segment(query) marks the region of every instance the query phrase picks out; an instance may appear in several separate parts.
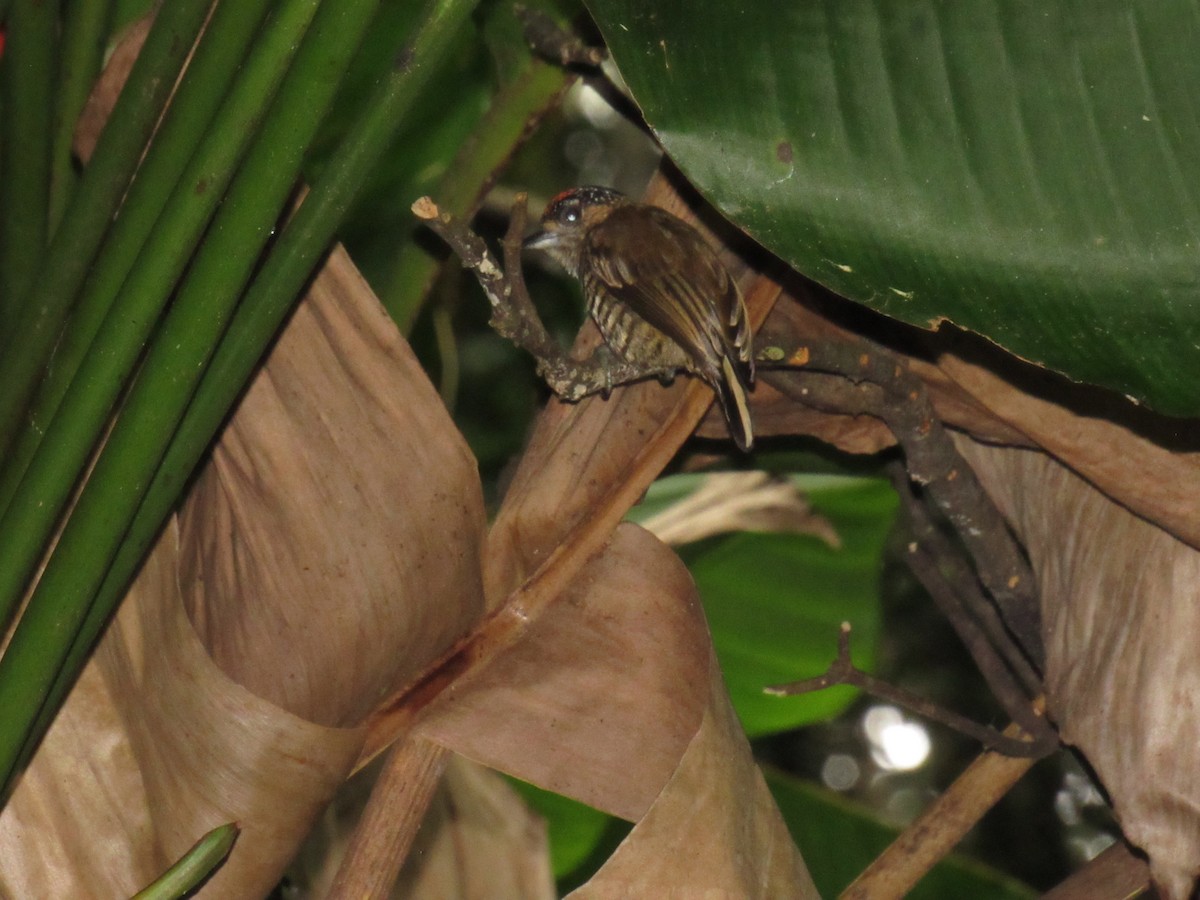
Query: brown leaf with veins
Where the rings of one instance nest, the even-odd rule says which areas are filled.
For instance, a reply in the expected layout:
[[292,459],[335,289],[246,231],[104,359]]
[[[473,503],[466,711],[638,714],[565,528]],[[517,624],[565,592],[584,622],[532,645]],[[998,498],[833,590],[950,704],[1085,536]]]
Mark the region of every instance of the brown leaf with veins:
[[1105,785],[1126,837],[1149,853],[1153,877],[1172,900],[1189,898],[1200,864],[1200,776],[1194,751],[1200,727],[1200,669],[1193,636],[1200,633],[1200,552],[1117,504],[1043,452],[985,446],[963,438],[960,447],[1027,546],[1041,586],[1047,659],[1046,692],[1048,711],[1066,741],[1080,748]]
[[[181,516],[183,557],[180,573],[190,614],[215,661],[237,681],[298,716],[331,725],[356,726],[396,686],[412,678],[466,630],[482,611],[479,564],[484,528],[481,491],[472,455],[408,347],[343,250],[333,253],[240,407],[233,426],[223,436]],[[291,601],[285,604],[246,603],[246,585],[262,584]]]
[[607,545],[581,569],[564,596],[557,597],[529,628],[521,642],[480,671],[460,679],[436,702],[418,729],[424,735],[478,761],[632,821],[643,815],[670,777],[699,725],[707,702],[710,664],[707,628],[690,575],[674,553],[636,525],[622,525]]

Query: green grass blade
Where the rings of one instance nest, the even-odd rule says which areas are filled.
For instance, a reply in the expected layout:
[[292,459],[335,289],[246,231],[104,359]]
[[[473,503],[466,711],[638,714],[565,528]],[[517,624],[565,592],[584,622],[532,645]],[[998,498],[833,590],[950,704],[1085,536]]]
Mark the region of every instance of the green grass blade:
[[138,364],[139,356],[177,280],[188,263],[265,111],[320,0],[289,0],[281,6],[242,71],[241,77],[185,170],[151,236],[61,404],[0,523],[0,621],[7,621],[77,480],[104,427],[121,390]]
[[210,0],[177,0],[163,5],[77,189],[33,283],[21,300],[14,327],[6,329],[0,365],[0,454],[8,449],[38,381],[41,377],[72,302],[81,285],[167,97],[207,11]]
[[69,0],[65,5],[61,57],[59,64],[50,153],[49,232],[54,233],[61,219],[76,182],[72,151],[73,136],[78,119],[101,68],[104,50],[113,13],[114,0]]
[[32,281],[45,252],[48,229],[51,124],[54,105],[53,88],[57,38],[57,4],[31,0],[16,0],[9,15],[5,52],[2,139],[3,165],[0,169],[0,325],[11,328],[22,295]]
[[296,180],[303,155],[380,0],[333,0],[322,4],[266,117],[147,355],[117,421],[0,662],[0,708],[7,711],[0,723],[0,772],[8,794],[30,734],[145,491]]
[[[265,15],[268,0],[243,0],[220,5],[210,20],[173,101],[98,256],[53,355],[53,363],[38,388],[23,427],[5,459],[0,475],[0,515],[6,510],[80,366],[152,231],[156,232],[157,242],[142,258],[144,264],[162,265],[166,237],[180,225],[168,215],[159,220],[168,201],[173,195],[178,215],[180,204],[203,213],[205,222],[220,194],[195,149],[203,143],[221,153],[219,131],[211,124]],[[164,293],[133,277],[126,288],[149,300]],[[189,254],[193,238],[176,240],[176,273],[183,264],[178,253]],[[181,193],[176,189],[184,169],[196,155],[190,178],[192,185]],[[246,138],[245,121],[224,125],[225,132],[234,127],[237,140]],[[261,83],[260,91],[279,80],[277,75],[249,80],[250,85]],[[282,67],[292,56],[284,46],[273,65]],[[144,331],[154,320],[144,316],[129,321],[143,321]],[[264,105],[269,94],[261,94],[258,104]],[[83,443],[94,444],[100,423],[95,434]],[[231,169],[221,177],[227,185]],[[205,192],[193,190],[203,184]]]

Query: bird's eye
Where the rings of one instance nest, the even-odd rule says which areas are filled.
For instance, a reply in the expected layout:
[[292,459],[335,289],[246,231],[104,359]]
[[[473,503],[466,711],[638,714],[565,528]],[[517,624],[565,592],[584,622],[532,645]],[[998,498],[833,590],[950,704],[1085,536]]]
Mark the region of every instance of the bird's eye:
[[563,220],[568,223],[574,223],[578,221],[580,217],[580,212],[578,207],[574,205],[564,208],[562,215]]

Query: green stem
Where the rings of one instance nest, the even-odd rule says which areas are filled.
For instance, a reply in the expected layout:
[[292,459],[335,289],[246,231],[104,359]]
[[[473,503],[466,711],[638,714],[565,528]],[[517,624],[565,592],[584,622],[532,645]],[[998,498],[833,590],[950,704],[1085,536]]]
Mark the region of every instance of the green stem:
[[237,823],[227,823],[208,832],[181,858],[152,883],[133,896],[132,900],[174,900],[185,897],[207,879],[227,857],[239,833]]
[[137,366],[140,354],[170,295],[171,289],[188,263],[293,56],[297,42],[307,28],[320,0],[285,0],[243,68],[240,77],[174,189],[151,236],[75,376],[0,521],[0,620],[7,622],[80,475],[125,384]]
[[8,449],[34,389],[43,372],[68,311],[121,198],[209,6],[210,0],[174,0],[163,4],[94,153],[30,289],[22,296],[14,328],[5,331],[0,371],[0,457]]
[[100,70],[115,0],[68,0],[65,8],[61,57],[58,76],[58,93],[54,116],[51,153],[49,213],[49,231],[53,233],[61,219],[74,186],[75,176],[72,153],[73,138],[78,119]]
[[57,4],[35,0],[16,0],[10,12],[5,45],[2,144],[3,165],[0,169],[0,321],[6,330],[12,326],[21,297],[32,281],[46,251],[49,203],[51,126],[54,103],[53,90],[57,40]]
[[443,61],[456,33],[466,21],[476,0],[438,0],[412,43],[409,69],[392,72],[382,84],[279,239],[240,306],[196,392],[116,556],[49,698],[35,734],[44,732],[112,612],[176,502],[179,493],[225,419],[333,237],[335,231],[368,174],[389,146],[407,111]]
[[[122,289],[127,302],[159,303],[191,253],[198,230],[207,221],[232,173],[233,160],[219,171],[220,184],[209,182],[216,155],[228,156],[227,147],[244,147],[249,136],[246,125],[261,113],[292,55],[291,48],[275,40],[275,56],[255,64],[265,73],[241,81],[253,110],[238,116],[228,103],[223,126],[212,121],[262,23],[269,0],[241,0],[220,5],[208,24],[183,79],[91,271],[53,355],[53,363],[39,385],[23,427],[0,468],[0,515],[5,513],[113,303]],[[130,322],[129,335],[140,346],[158,314],[147,308],[139,312],[125,311],[112,321],[124,332]],[[86,431],[77,426],[78,442],[90,450],[105,422],[94,417]],[[185,166],[190,166],[186,189],[178,188]],[[159,274],[157,280],[149,281],[148,269]],[[125,378],[113,375],[114,389]],[[136,260],[142,271],[130,275]],[[152,232],[156,239],[142,252]],[[164,214],[169,198],[174,208]]]
[[229,318],[297,178],[302,157],[380,0],[331,0],[321,5],[271,108],[149,350],[117,420],[0,663],[0,766],[5,796],[10,791],[46,699],[58,678],[105,576]]

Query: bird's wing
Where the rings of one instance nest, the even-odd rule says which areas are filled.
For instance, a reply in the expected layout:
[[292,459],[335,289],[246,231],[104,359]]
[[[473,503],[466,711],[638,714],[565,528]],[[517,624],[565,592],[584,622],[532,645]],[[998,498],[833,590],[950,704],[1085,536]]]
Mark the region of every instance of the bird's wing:
[[585,274],[647,322],[667,334],[693,356],[717,368],[720,360],[731,348],[739,359],[748,361],[750,350],[749,329],[739,291],[712,249],[693,228],[656,207],[621,207],[589,230],[585,252],[590,271]]

